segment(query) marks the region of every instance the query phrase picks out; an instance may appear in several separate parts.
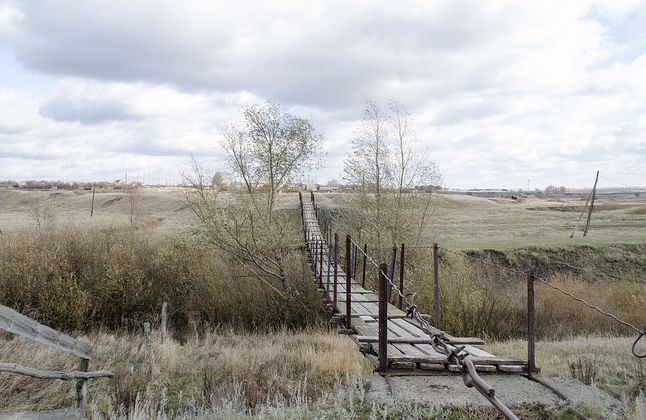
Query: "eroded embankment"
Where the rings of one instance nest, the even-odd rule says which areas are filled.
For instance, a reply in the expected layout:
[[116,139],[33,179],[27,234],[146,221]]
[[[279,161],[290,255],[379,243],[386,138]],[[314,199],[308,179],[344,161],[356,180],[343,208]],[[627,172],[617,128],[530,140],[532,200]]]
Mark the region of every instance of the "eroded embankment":
[[611,245],[599,245],[595,246],[581,245],[562,247],[531,247],[508,250],[488,250],[468,251],[467,255],[496,263],[505,267],[526,271],[531,269],[539,276],[552,276],[557,274],[575,276],[581,280],[610,280],[646,283],[646,244],[625,244],[619,243]]

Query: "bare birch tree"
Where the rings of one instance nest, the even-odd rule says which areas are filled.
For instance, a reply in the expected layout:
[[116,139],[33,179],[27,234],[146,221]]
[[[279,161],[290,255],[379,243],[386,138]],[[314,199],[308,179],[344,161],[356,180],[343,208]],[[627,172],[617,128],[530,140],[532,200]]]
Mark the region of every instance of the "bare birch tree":
[[261,105],[250,105],[243,107],[244,126],[227,125],[221,129],[222,146],[228,156],[228,165],[233,174],[241,181],[241,188],[225,193],[213,187],[212,176],[195,159],[191,173],[183,175],[188,185],[186,200],[200,221],[199,231],[211,245],[228,255],[235,266],[243,271],[240,275],[251,276],[264,284],[283,300],[291,300],[298,297],[298,288],[289,282],[287,262],[291,259],[301,239],[288,214],[277,210],[276,205],[280,191],[286,184],[314,162],[321,140],[310,121],[282,111],[278,105],[268,102]]
[[351,188],[349,204],[352,209],[350,227],[357,235],[363,235],[375,245],[385,248],[394,243],[413,240],[417,232],[418,239],[427,222],[430,209],[431,193],[422,193],[418,187],[439,184],[442,179],[436,165],[430,159],[427,147],[417,138],[412,117],[402,104],[394,101],[389,104],[388,112],[384,112],[373,100],[367,100],[363,118],[352,142],[352,152],[345,162],[345,180]]

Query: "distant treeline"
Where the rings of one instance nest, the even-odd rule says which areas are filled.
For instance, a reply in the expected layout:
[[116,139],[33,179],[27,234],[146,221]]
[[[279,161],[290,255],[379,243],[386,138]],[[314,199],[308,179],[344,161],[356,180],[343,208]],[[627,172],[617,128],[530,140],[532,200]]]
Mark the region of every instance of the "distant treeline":
[[[10,181],[0,181],[0,187],[29,190],[49,190],[53,189],[70,190],[77,190],[79,189],[92,190],[93,182],[75,182],[53,181],[38,180],[18,181]],[[96,188],[109,189],[124,189],[124,184],[120,182],[96,182]],[[127,187],[140,186],[144,185],[140,182],[138,183],[129,183]]]

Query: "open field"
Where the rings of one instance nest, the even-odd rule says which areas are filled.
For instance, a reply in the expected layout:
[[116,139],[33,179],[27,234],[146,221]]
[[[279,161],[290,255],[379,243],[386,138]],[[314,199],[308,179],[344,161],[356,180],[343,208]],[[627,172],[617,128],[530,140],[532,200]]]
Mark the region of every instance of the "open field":
[[[0,190],[0,229],[4,232],[38,227],[33,214],[35,209],[49,208],[52,218],[51,223],[60,226],[72,225],[102,227],[130,223],[131,201],[129,194],[116,190],[97,190],[95,195],[94,216],[90,217],[92,198],[92,192],[84,190],[66,191],[42,191]],[[194,215],[187,206],[181,189],[169,188],[167,189],[147,190],[137,195],[134,206],[139,208],[139,215],[147,225],[161,231],[173,231],[185,229]]]
[[[297,331],[304,327],[328,323],[320,301],[309,281],[311,275],[302,255],[296,250],[288,265],[293,283],[305,286],[297,291],[313,312],[309,315],[296,305],[279,312],[277,296],[240,274],[235,264],[191,234],[190,228],[196,218],[187,206],[182,189],[142,189],[135,195],[111,191],[96,193],[94,217],[90,218],[91,191],[0,191],[0,295],[4,303],[63,330],[83,332],[98,346],[93,368],[121,369],[128,361],[138,365],[135,378],[141,393],[134,410],[144,419],[163,406],[170,417],[188,408],[209,417],[245,416],[250,408],[268,418],[353,416],[363,418],[404,415],[445,418],[472,418],[476,413],[466,410],[437,412],[428,407],[375,405],[356,387],[348,395],[324,397],[338,382],[352,383],[351,376],[367,374],[364,361],[350,341],[324,329]],[[519,201],[448,194],[437,194],[431,226],[420,245],[424,247],[436,240],[448,248],[477,251],[469,254],[484,258],[506,258],[505,263],[522,268],[545,260],[545,275],[558,285],[640,326],[644,323],[643,308],[646,296],[641,255],[646,238],[646,201],[638,198],[599,199],[588,238],[568,238],[584,202],[571,198],[558,201],[532,197]],[[632,338],[613,337],[628,333],[602,317],[583,308],[577,303],[539,285],[537,292],[538,328],[538,364],[546,377],[571,377],[595,385],[628,403],[631,418],[643,416],[644,362],[634,360],[628,351]],[[506,356],[525,357],[525,278],[475,264],[461,256],[443,255],[440,268],[445,327],[449,333],[480,336],[490,343],[485,349]],[[69,384],[54,381],[41,388],[41,382],[4,374],[0,376],[2,411],[67,406],[74,396]],[[422,249],[408,253],[407,287],[417,292],[416,302],[424,313],[433,313],[432,252]],[[62,369],[72,369],[71,361],[42,352],[24,341],[0,336],[0,358],[42,368],[51,359]],[[139,332],[143,321],[157,322],[161,301],[171,302],[171,323],[176,339],[154,344],[152,364],[144,359]],[[120,381],[98,380],[92,398],[95,410],[115,413],[117,403],[131,404],[135,396],[123,394]],[[319,206],[343,206],[344,194],[316,194]],[[282,194],[279,205],[291,210],[297,224],[297,193]],[[548,265],[554,256],[569,263],[593,268],[602,274]],[[534,418],[547,415],[531,408],[523,418]],[[251,368],[240,368],[240,356]],[[579,244],[593,247],[565,247]],[[215,324],[223,328],[213,333]]]
[[[586,200],[579,197],[539,198],[532,196],[518,200],[498,198],[485,198],[467,195],[439,193],[435,195],[430,225],[424,236],[421,245],[429,245],[436,241],[445,247],[461,249],[507,249],[534,246],[554,247],[585,244],[596,245],[618,243],[639,243],[646,242],[646,198],[623,198],[601,197],[596,200],[590,229],[587,237],[583,238],[580,231],[573,239],[569,237]],[[317,198],[319,205],[336,207],[343,206],[344,198],[343,194],[318,194]],[[584,226],[586,213],[580,227]]]
[[[564,197],[557,199],[529,197],[518,200],[451,194],[436,194],[430,227],[424,236],[422,245],[430,245],[434,240],[447,247],[461,249],[507,249],[534,246],[555,247],[584,244],[597,245],[617,243],[646,243],[646,198],[617,198],[601,197],[596,201],[589,235],[584,239],[579,231],[574,239],[569,237],[586,199],[575,197]],[[54,223],[61,225],[105,226],[130,223],[131,200],[125,192],[96,190],[94,217],[90,217],[91,191],[38,191],[0,190],[0,230],[7,231],[32,228],[36,226],[32,210],[46,203],[54,214]],[[136,198],[140,219],[150,227],[161,232],[185,230],[194,219],[193,213],[187,208],[182,188],[142,189]],[[343,193],[317,194],[318,203],[322,206],[343,206]],[[281,206],[296,208],[298,201],[296,193],[284,193],[280,199]]]

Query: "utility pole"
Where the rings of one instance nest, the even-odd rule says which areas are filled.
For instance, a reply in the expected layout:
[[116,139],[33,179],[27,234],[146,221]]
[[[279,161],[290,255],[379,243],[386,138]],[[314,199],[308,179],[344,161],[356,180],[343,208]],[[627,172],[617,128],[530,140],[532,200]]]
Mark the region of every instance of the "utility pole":
[[95,190],[96,184],[97,183],[93,182],[92,193],[91,211],[91,217],[93,217],[93,212],[95,197]]
[[599,171],[597,171],[595,181],[592,192],[591,201],[587,219],[583,235],[584,237],[587,236],[589,225],[591,218],[594,206],[594,203],[596,195],[596,189],[599,175]]

